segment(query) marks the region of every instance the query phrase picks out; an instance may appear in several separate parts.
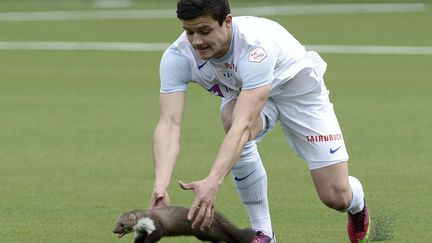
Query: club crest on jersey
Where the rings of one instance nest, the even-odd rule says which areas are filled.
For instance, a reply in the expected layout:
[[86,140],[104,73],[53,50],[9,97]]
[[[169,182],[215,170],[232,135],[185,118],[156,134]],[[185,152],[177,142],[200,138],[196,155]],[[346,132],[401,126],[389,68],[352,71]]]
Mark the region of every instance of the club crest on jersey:
[[249,59],[247,59],[251,62],[254,62],[259,63],[264,60],[267,56],[266,52],[265,51],[262,47],[258,47],[254,49],[249,53]]
[[233,75],[230,70],[228,70],[224,72],[223,75],[225,78],[230,79]]
[[225,69],[223,69],[219,72],[219,76],[222,77],[222,76],[226,79],[230,79],[232,78],[234,74],[232,73],[237,72],[237,68],[235,64],[231,61],[229,62],[225,62]]

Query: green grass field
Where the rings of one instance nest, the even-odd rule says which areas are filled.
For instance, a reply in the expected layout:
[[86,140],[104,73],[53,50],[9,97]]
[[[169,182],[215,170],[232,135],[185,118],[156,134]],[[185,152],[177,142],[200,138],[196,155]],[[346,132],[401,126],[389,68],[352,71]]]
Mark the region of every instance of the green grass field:
[[[152,188],[152,134],[158,118],[159,64],[162,51],[136,52],[84,50],[37,50],[0,48],[0,242],[132,242],[132,235],[118,240],[111,232],[114,222],[121,212],[146,207]],[[350,154],[350,172],[363,182],[372,215],[373,238],[387,242],[421,243],[432,241],[432,213],[432,154],[429,149],[432,142],[432,55],[354,54],[322,53],[329,65],[326,80]],[[306,165],[287,145],[280,129],[276,127],[260,144],[260,150],[269,178],[269,195],[274,229],[280,243],[348,242],[345,230],[346,215],[327,209],[317,197]],[[96,10],[91,1],[2,1],[0,5],[0,43],[22,41],[89,42],[122,42],[167,43],[173,41],[181,31],[180,23],[174,18],[154,19],[121,19],[42,21],[1,21],[1,13],[10,12]],[[367,45],[432,47],[432,4],[426,4],[423,11],[409,12],[268,16],[286,26],[304,45]],[[182,149],[173,178],[170,193],[172,204],[191,206],[193,193],[182,191],[176,184],[177,180],[190,181],[206,176],[223,137],[219,114],[219,100],[193,84],[189,90],[182,134]],[[217,208],[238,226],[247,227],[249,222],[229,177],[218,194]],[[174,9],[174,1],[133,2],[128,9]],[[234,14],[237,7],[284,4],[277,1],[266,2],[232,2]],[[193,238],[164,238],[161,242],[198,242]]]

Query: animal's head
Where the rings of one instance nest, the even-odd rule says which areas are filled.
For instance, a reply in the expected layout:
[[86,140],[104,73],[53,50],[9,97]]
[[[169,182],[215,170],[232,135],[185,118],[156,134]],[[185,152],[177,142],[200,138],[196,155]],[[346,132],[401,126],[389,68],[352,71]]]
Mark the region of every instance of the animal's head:
[[119,238],[123,237],[125,235],[134,231],[134,228],[137,223],[137,216],[133,211],[131,212],[127,212],[121,215],[118,219],[113,230],[113,233],[118,235]]

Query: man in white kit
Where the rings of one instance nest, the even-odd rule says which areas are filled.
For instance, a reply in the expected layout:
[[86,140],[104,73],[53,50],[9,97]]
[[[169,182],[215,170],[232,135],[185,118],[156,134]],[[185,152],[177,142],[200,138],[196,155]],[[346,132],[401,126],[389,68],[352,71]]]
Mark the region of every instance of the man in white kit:
[[363,188],[359,180],[348,174],[348,156],[343,137],[323,80],[326,64],[316,52],[308,51],[286,30],[276,22],[267,19],[254,17],[231,17],[228,0],[180,0],[177,4],[177,17],[181,20],[184,31],[180,36],[163,54],[160,66],[160,117],[154,133],[154,157],[155,175],[153,192],[149,204],[149,208],[169,205],[168,186],[179,152],[180,130],[187,86],[191,82],[198,84],[213,94],[222,97],[221,114],[226,134],[209,174],[204,179],[188,183],[179,183],[184,190],[194,190],[195,199],[187,217],[193,221],[192,227],[206,228],[211,224],[217,191],[230,171],[241,199],[248,213],[252,227],[257,233],[254,242],[275,242],[271,221],[267,196],[267,176],[257,149],[257,144],[279,121],[289,144],[308,164],[317,193],[322,202],[329,207],[348,214],[347,230],[351,242],[368,242],[370,215],[365,204]]

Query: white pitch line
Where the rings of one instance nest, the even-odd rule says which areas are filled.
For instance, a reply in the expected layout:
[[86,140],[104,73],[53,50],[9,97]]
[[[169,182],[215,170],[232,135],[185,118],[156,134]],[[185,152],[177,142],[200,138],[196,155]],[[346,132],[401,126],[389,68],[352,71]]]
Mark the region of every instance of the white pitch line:
[[67,50],[71,51],[80,50],[108,51],[139,51],[143,52],[162,51],[166,49],[170,44],[168,43],[142,43],[120,42],[38,42],[40,41],[32,42],[17,42],[0,42],[0,50]]
[[342,14],[365,13],[395,13],[418,12],[427,11],[427,5],[422,3],[372,3],[358,3],[354,4],[324,4],[302,5],[287,5],[283,6],[261,7],[240,8],[232,11],[237,15],[253,15],[266,16],[289,15],[309,15],[332,14]]
[[352,45],[308,45],[306,49],[315,50],[320,53],[337,54],[367,54],[390,55],[432,55],[432,47],[407,46],[374,46],[366,45],[368,46]]
[[[296,5],[288,5],[261,7],[254,7],[232,8],[233,14],[237,16],[242,15],[271,16],[284,15],[307,15],[330,14],[343,14],[366,13],[398,13],[421,12],[428,11],[428,5],[421,3],[359,3],[355,4],[318,4]],[[145,10],[107,10],[67,11],[28,12],[6,12],[0,13],[0,21],[7,21],[11,22],[18,21],[56,21],[79,20],[123,19],[163,19],[176,17],[174,9],[149,9]]]
[[122,8],[129,7],[132,5],[132,1],[130,0],[93,0],[93,3],[95,7],[100,8]]
[[[0,41],[0,50],[50,50],[73,51],[87,50],[94,51],[123,51],[146,52],[160,52],[165,50],[171,43],[147,43],[125,42],[40,42]],[[333,54],[354,54],[399,55],[432,55],[432,47],[400,46],[379,46],[343,45],[306,45],[307,50],[314,50],[320,53]]]

